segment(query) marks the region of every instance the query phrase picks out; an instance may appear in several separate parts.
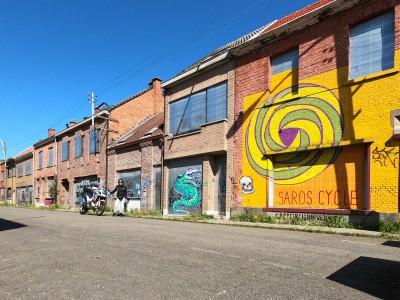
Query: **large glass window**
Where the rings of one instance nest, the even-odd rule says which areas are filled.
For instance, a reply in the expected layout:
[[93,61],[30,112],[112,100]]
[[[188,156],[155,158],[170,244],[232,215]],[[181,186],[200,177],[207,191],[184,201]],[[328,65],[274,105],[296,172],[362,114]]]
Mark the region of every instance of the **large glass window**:
[[77,136],[77,138],[76,136],[74,140],[75,142],[75,158],[80,157],[83,155],[82,138],[82,136]]
[[128,191],[128,197],[141,197],[141,171],[140,169],[136,169],[134,170],[130,170],[119,172],[118,173],[118,179],[123,179]]
[[62,161],[65,161],[69,159],[69,141],[66,141],[62,143]]
[[49,148],[49,158],[48,165],[49,167],[53,166],[53,148]]
[[298,62],[299,64],[298,57],[298,49],[291,51],[278,56],[271,59],[271,75],[275,75],[286,71],[291,70],[298,68]]
[[17,169],[18,175],[16,176],[21,177],[23,176],[23,165],[21,162],[19,165],[18,163]]
[[39,169],[42,169],[43,165],[43,152],[39,152]]
[[355,26],[350,29],[350,60],[349,75],[351,79],[386,70],[394,67],[394,16],[393,12],[391,12],[374,18]]
[[98,130],[94,130],[89,133],[89,153],[91,154],[100,152],[99,151],[99,132]]
[[227,84],[225,83],[209,88],[207,90],[196,93],[170,104],[170,133],[174,134],[186,132],[200,128],[203,124],[227,118]]
[[26,164],[26,176],[32,175],[31,174],[31,167],[32,161],[27,161]]

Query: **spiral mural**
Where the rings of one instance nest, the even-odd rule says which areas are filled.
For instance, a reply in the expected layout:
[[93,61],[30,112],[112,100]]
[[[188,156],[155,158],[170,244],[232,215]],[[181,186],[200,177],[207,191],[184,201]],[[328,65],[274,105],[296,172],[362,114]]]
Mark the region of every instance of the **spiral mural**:
[[[285,185],[296,184],[307,181],[321,173],[335,161],[341,152],[341,148],[330,148],[322,150],[317,150],[321,145],[328,146],[335,146],[342,140],[344,124],[340,104],[333,92],[322,86],[311,84],[300,84],[298,90],[299,98],[292,98],[292,88],[285,89],[276,94],[271,101],[266,101],[256,108],[251,115],[246,132],[245,144],[247,160],[253,170],[265,178],[272,176],[272,165],[268,156],[273,154],[273,176],[275,184]],[[302,151],[314,147],[315,151]]]

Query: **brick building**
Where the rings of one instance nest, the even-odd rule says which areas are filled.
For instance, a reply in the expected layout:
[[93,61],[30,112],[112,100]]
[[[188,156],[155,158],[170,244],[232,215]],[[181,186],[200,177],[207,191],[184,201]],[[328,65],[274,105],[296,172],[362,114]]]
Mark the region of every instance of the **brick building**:
[[123,179],[128,189],[128,201],[127,209],[150,210],[161,211],[161,177],[163,134],[164,113],[160,112],[156,114],[148,117],[113,141],[108,148],[108,177],[110,182],[117,184],[118,179]]
[[29,148],[20,153],[15,156],[15,166],[16,174],[12,192],[13,192],[13,199],[15,199],[15,204],[20,205],[34,205],[33,176],[33,147],[29,147]]
[[75,207],[79,206],[82,200],[82,192],[85,186],[112,186],[114,183],[114,175],[109,181],[107,172],[108,166],[107,149],[108,145],[124,132],[145,118],[158,112],[163,110],[163,98],[160,78],[153,79],[148,88],[137,94],[121,101],[114,105],[108,106],[105,102],[96,108],[96,114],[91,118],[87,118],[79,122],[71,121],[66,129],[56,134],[57,154],[57,185],[59,193],[58,201],[61,205],[69,207]]
[[400,212],[399,191],[399,145],[398,134],[400,114],[399,108],[400,82],[400,1],[322,0],[271,24],[259,36],[231,50],[231,54],[236,58],[235,111],[236,121],[235,141],[234,208],[249,207],[258,208],[270,213],[301,214],[323,213],[350,215],[377,215],[372,212],[395,213]]
[[50,186],[52,185],[55,179],[56,173],[56,149],[55,129],[48,129],[48,137],[38,142],[33,145],[34,151],[34,190],[35,204],[38,206],[44,206],[46,198],[50,198],[49,191]]
[[5,169],[6,165],[4,160],[1,160],[0,163],[0,202],[5,202],[5,197],[6,175],[6,171]]
[[233,163],[234,135],[235,128],[234,119],[234,110],[235,64],[229,55],[229,49],[256,37],[263,30],[263,27],[209,54],[163,84],[165,91],[165,131],[163,193],[163,214],[205,213],[217,216],[222,215],[229,218],[232,196]]

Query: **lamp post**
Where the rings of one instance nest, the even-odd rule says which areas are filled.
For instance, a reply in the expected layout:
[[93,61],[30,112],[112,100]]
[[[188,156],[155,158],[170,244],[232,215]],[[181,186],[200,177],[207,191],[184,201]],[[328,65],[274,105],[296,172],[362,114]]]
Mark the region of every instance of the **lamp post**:
[[5,142],[3,142],[0,138],[0,143],[2,144],[2,148],[4,157],[4,163],[5,169],[4,167],[5,177],[5,181],[4,198],[4,203],[8,202],[7,201],[8,192],[7,189],[7,170],[6,153],[6,146]]

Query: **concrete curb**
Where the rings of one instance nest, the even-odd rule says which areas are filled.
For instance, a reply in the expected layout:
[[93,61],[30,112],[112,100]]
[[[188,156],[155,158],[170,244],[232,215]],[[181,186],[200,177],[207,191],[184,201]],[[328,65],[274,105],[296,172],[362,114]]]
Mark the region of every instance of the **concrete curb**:
[[[243,222],[224,220],[206,220],[201,222],[205,223],[225,225],[234,226],[255,227],[273,229],[290,230],[299,231],[316,232],[334,234],[361,236],[378,237],[382,237],[382,233],[377,231],[372,231],[356,229],[344,228],[325,227],[317,226],[296,225],[284,224],[259,223],[247,222]],[[400,237],[400,235],[396,236]]]

